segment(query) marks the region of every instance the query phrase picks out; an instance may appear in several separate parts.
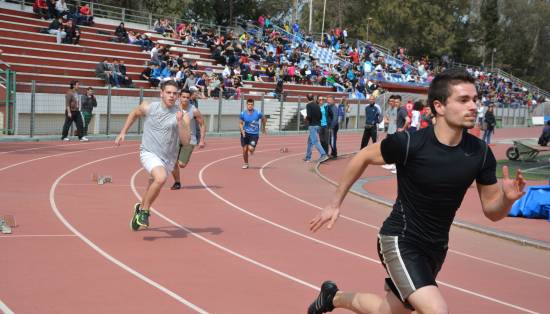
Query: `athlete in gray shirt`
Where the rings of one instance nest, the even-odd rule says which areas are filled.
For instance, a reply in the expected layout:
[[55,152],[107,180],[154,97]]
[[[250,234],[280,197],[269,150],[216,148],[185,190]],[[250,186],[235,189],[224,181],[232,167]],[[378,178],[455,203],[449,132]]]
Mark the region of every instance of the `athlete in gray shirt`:
[[188,144],[190,140],[190,116],[175,105],[179,94],[176,82],[171,80],[165,82],[161,85],[160,102],[142,103],[129,114],[124,126],[114,142],[118,145],[122,143],[128,130],[137,119],[141,117],[145,118],[143,135],[140,150],[140,159],[143,166],[150,174],[150,180],[149,185],[142,198],[142,203],[134,204],[134,214],[131,221],[131,227],[135,232],[140,226],[149,227],[149,209],[166,181],[176,162],[180,143]]

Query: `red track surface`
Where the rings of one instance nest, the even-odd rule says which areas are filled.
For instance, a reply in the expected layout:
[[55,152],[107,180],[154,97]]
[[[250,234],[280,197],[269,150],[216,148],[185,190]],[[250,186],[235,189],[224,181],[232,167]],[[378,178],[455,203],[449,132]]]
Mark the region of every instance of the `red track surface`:
[[[376,229],[389,213],[388,208],[350,194],[344,203],[343,216],[333,230],[312,234],[307,229],[309,221],[329,199],[334,187],[319,178],[312,170],[313,165],[302,162],[306,139],[304,135],[295,137],[262,137],[257,152],[251,159],[251,169],[242,170],[238,138],[211,138],[206,149],[194,151],[190,165],[182,173],[184,189],[172,192],[166,186],[154,205],[150,229],[133,233],[128,226],[131,208],[145,187],[147,178],[138,160],[138,142],[128,142],[116,149],[110,142],[70,143],[51,142],[31,143],[0,143],[0,214],[15,214],[19,225],[12,235],[0,236],[0,263],[4,270],[0,284],[0,308],[18,313],[188,313],[202,311],[211,313],[305,313],[307,306],[317,293],[314,289],[325,279],[334,279],[342,289],[382,292],[384,273],[376,254]],[[454,313],[541,313],[550,311],[546,298],[550,289],[550,252],[518,245],[508,241],[453,227],[447,261],[439,277],[441,289]],[[340,149],[342,153],[356,150],[360,141],[360,134],[341,134]],[[98,185],[90,181],[93,172],[114,177],[112,184]],[[289,153],[279,153],[280,146],[289,147]]]

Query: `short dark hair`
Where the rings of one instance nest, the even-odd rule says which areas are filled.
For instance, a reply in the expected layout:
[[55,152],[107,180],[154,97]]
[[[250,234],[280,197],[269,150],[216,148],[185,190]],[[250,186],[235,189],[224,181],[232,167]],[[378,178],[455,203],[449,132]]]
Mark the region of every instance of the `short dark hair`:
[[415,101],[413,106],[413,110],[420,111],[422,110],[424,106],[422,101],[420,100],[416,101]]
[[250,98],[248,98],[247,101],[247,103],[251,103],[254,104],[254,99]]
[[178,89],[178,84],[173,80],[169,80],[161,83],[160,87],[163,92],[167,86],[172,86]]
[[401,101],[402,99],[401,95],[392,95],[394,99],[397,99]]
[[470,83],[475,85],[475,80],[467,71],[462,68],[454,68],[445,71],[435,76],[430,85],[428,92],[428,96],[427,103],[430,107],[434,115],[437,115],[434,104],[435,101],[439,101],[445,105],[447,99],[450,95],[450,87],[457,84],[462,83]]
[[70,83],[70,89],[72,89],[80,82],[77,80],[72,80]]
[[310,93],[307,95],[308,102],[309,101],[313,101],[314,99],[314,95]]

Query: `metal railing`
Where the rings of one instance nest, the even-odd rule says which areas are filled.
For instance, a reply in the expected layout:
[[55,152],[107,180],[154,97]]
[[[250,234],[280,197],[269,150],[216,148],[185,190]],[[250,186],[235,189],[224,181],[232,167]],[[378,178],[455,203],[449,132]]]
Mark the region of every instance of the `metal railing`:
[[[207,130],[209,134],[239,132],[239,115],[245,108],[246,100],[250,98],[255,99],[256,108],[264,113],[267,118],[267,129],[270,134],[283,134],[289,132],[301,132],[307,129],[301,112],[305,107],[307,100],[305,96],[275,98],[269,94],[259,93],[242,94],[238,97],[224,94],[221,97],[198,99],[198,107],[204,118]],[[18,83],[21,88],[26,87],[25,91],[17,94],[18,106],[16,112],[12,113],[14,119],[12,124],[16,127],[11,134],[33,137],[40,136],[52,136],[61,138],[61,133],[65,118],[65,94],[53,94],[48,91],[49,85],[33,81],[30,85],[26,83]],[[92,117],[87,127],[89,136],[110,136],[118,134],[122,128],[129,112],[143,101],[159,101],[159,94],[140,89],[133,96],[120,95],[121,88],[116,90],[95,88],[97,107],[93,109]],[[349,129],[362,128],[364,119],[364,101],[348,100],[352,109],[348,116],[348,125]],[[138,135],[142,133],[143,124],[139,122],[134,124],[128,133]],[[85,87],[81,89],[79,94],[84,95]]]
[[[305,108],[307,101],[305,96],[275,98],[266,94],[250,93],[252,94],[241,94],[238,98],[227,94],[217,98],[198,99],[198,106],[204,118],[208,134],[233,133],[237,134],[239,130],[239,115],[245,108],[246,99],[255,99],[256,108],[265,114],[267,118],[267,131],[272,134],[282,134],[290,132],[303,132],[307,130],[302,112]],[[31,82],[31,88],[17,94],[17,110],[10,110],[13,119],[12,124],[14,128],[10,134],[14,134],[32,137],[41,136],[60,137],[65,118],[65,94],[50,94],[47,89],[48,85]],[[118,134],[122,128],[129,112],[143,101],[158,101],[160,95],[139,89],[133,96],[119,95],[121,89],[115,90],[106,87],[106,91],[95,88],[97,105],[93,111],[91,120],[86,128],[89,136],[110,136]],[[529,125],[531,114],[526,106],[516,108],[508,106],[496,109],[495,113],[499,127],[524,127]],[[347,100],[350,110],[345,119],[347,123],[341,128],[358,131],[363,129],[365,118],[365,101],[355,100]],[[143,124],[140,120],[132,126],[128,133],[138,135],[143,132]],[[388,92],[378,97],[377,101],[384,113],[386,108]],[[84,87],[79,94],[84,95]],[[29,86],[21,82],[21,86]]]

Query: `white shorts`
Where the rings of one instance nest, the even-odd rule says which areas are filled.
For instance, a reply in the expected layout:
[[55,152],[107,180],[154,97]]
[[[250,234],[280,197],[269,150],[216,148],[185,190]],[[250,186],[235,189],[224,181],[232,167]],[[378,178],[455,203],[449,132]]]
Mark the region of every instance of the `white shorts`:
[[140,153],[140,160],[143,166],[150,175],[153,168],[160,166],[165,169],[167,175],[169,175],[174,166],[174,164],[170,166],[171,165],[166,165],[158,156],[153,153],[146,151],[141,150]]

